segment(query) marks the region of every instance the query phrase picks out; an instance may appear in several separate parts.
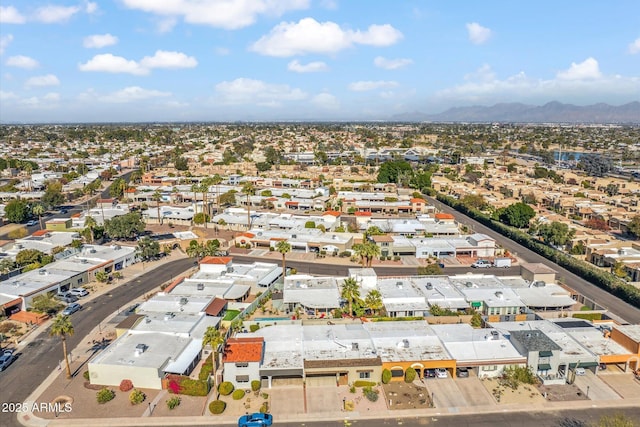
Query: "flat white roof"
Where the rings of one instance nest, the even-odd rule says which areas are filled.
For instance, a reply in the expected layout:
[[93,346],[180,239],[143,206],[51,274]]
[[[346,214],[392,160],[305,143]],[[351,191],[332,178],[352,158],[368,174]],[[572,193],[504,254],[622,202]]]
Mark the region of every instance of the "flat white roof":
[[376,349],[383,362],[400,361],[433,360],[451,360],[451,356],[433,330],[425,321],[394,321],[390,322],[367,322],[362,325],[369,333]]
[[334,277],[319,277],[303,275],[286,276],[283,291],[283,303],[299,303],[309,308],[335,308],[340,307],[340,292],[338,286],[338,278]]
[[493,362],[521,360],[524,364],[527,358],[520,354],[512,344],[509,339],[502,334],[498,333],[496,340],[490,331],[498,331],[494,329],[475,329],[467,324],[453,324],[451,325],[431,325],[432,329],[442,341],[444,345],[453,358],[455,358],[458,364],[466,362]]
[[377,358],[376,350],[368,333],[359,322],[354,324],[318,325],[305,325],[303,331],[303,338],[304,360],[332,360]]
[[640,342],[640,325],[615,325],[614,327],[619,330],[632,339],[636,342]]
[[210,302],[212,298],[207,296],[203,297],[172,295],[174,294],[159,294],[144,302],[137,308],[136,312],[140,314],[146,314],[151,312],[162,313],[172,312],[177,313],[191,313],[193,314],[203,312],[206,307]]
[[281,324],[262,328],[253,333],[237,334],[237,338],[253,336],[263,337],[265,345],[262,365],[260,369],[272,369],[276,370],[281,369],[303,369],[303,327],[301,324],[291,325],[279,325]]

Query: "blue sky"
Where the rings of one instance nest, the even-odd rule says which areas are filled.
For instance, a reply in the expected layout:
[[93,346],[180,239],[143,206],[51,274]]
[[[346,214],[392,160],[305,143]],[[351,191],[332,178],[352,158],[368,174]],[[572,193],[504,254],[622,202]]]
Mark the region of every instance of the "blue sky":
[[0,122],[224,121],[229,120],[375,120],[406,112],[438,113],[450,107],[515,102],[540,105],[552,101],[584,105],[602,102],[618,105],[640,99],[640,0],[523,1],[471,0],[448,1],[404,0],[75,0],[3,0],[0,9]]

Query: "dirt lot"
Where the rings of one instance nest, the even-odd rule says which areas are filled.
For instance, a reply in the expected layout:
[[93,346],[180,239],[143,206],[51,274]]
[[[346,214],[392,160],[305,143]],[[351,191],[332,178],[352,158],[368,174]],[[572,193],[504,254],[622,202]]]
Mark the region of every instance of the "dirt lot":
[[584,393],[575,384],[554,385],[550,386],[538,385],[538,389],[540,393],[544,396],[546,392],[547,401],[567,401],[584,400],[588,400]]
[[392,382],[382,386],[387,402],[391,402],[389,409],[406,409],[427,408],[432,407],[430,393],[427,388],[418,385],[413,383],[409,384],[402,382]]
[[536,386],[532,385],[521,385],[515,390],[500,385],[497,379],[483,379],[482,383],[497,403],[503,404],[524,403],[542,403],[547,400],[541,395]]

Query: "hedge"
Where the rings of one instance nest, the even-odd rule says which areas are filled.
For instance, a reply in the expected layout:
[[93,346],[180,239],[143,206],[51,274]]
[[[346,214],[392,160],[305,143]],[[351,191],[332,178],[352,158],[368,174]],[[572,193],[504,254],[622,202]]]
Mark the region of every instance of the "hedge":
[[236,389],[232,394],[233,401],[234,400],[241,400],[245,395],[245,391],[241,389]]
[[209,355],[203,364],[199,373],[199,380],[204,380],[204,381],[208,380],[208,379],[211,374],[213,370],[213,364],[212,355]]
[[417,373],[415,369],[411,367],[410,367],[405,370],[405,374],[404,381],[407,383],[411,383],[416,380],[417,374]]
[[382,372],[382,382],[383,384],[387,384],[391,381],[392,375],[391,371],[388,369],[384,369]]
[[98,391],[96,395],[97,401],[99,404],[103,404],[112,400],[115,398],[115,392],[110,389],[106,388],[104,388],[99,391]]
[[595,320],[602,320],[602,313],[574,313],[571,317],[576,318],[583,319],[592,321]]
[[129,398],[129,400],[132,405],[136,405],[141,403],[145,400],[146,396],[145,393],[140,390],[136,389],[135,389],[130,393]]
[[570,255],[548,246],[522,231],[516,228],[508,226],[491,218],[482,212],[467,207],[459,201],[448,196],[438,194],[437,200],[453,208],[519,244],[531,250],[610,293],[635,307],[640,308],[640,290],[587,262],[575,258]]
[[224,401],[218,400],[214,400],[216,401],[212,401],[209,405],[209,409],[212,414],[219,414],[223,413],[226,407],[226,403]]
[[370,387],[378,385],[375,382],[362,380],[358,380],[354,382],[354,386],[357,387],[365,387],[369,386]]
[[205,380],[194,380],[186,376],[178,375],[168,375],[169,384],[168,389],[170,393],[197,396],[206,396],[210,390],[209,382]]
[[255,392],[260,390],[261,386],[261,381],[259,380],[255,380],[251,381],[251,390]]

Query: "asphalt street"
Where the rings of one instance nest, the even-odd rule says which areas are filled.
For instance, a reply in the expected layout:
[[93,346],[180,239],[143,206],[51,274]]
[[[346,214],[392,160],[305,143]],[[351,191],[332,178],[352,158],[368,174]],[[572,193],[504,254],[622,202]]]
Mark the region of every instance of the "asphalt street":
[[483,233],[495,239],[500,245],[527,262],[534,263],[542,263],[552,268],[557,271],[557,276],[562,277],[567,285],[575,290],[579,293],[591,299],[628,322],[632,324],[636,324],[640,323],[640,308],[634,307],[579,276],[548,260],[542,256],[507,238],[471,218],[466,216],[452,208],[434,199],[429,197],[429,201],[441,211],[453,214],[458,222],[472,228],[474,232]]
[[[73,336],[67,338],[67,345],[69,352],[73,349],[101,322],[115,311],[121,309],[126,309],[132,301],[163,283],[181,274],[193,266],[193,260],[189,258],[183,258],[158,266],[152,270],[139,276],[130,282],[115,286],[111,292],[104,294],[85,304],[80,300],[84,307],[81,311],[74,313],[71,317],[75,332]],[[0,373],[0,402],[23,402],[58,365],[62,360],[62,346],[60,338],[49,337],[48,328],[18,353],[18,358],[7,370]],[[5,427],[19,425],[14,414],[0,413],[0,426]]]

